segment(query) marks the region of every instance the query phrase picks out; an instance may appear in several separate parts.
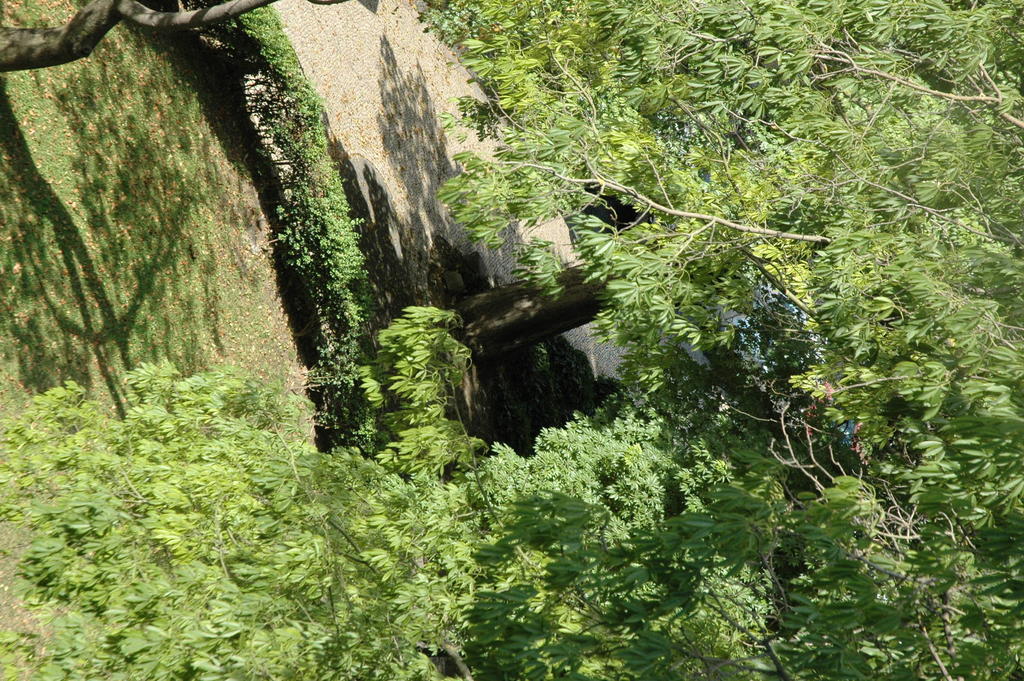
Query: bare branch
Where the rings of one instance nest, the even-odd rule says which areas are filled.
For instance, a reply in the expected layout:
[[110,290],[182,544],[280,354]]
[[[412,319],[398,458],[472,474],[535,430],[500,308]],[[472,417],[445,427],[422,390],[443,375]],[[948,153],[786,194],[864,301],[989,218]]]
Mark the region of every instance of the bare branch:
[[784,284],[780,276],[768,270],[765,261],[757,257],[748,249],[740,247],[740,251],[744,257],[754,265],[771,284],[802,312],[810,318],[815,319],[816,315]]
[[[844,64],[851,70],[857,73],[873,76],[896,83],[911,90],[946,100],[963,103],[975,102],[984,104],[999,105],[1003,103],[1004,99],[1002,93],[996,88],[996,95],[979,94],[975,95],[962,95],[933,89],[897,75],[860,65],[848,53],[825,47],[817,54],[820,59]],[[1007,112],[998,112],[999,117],[1014,126],[1024,130],[1024,120],[1018,118]],[[985,73],[986,78],[991,82]]]
[[718,216],[674,209],[657,202],[631,187],[626,186],[604,177],[576,178],[567,176],[550,167],[539,164],[524,162],[505,162],[499,161],[496,163],[523,168],[531,168],[543,171],[563,181],[583,186],[596,185],[623,193],[644,205],[649,209],[679,218],[699,220],[726,227],[736,231],[764,236],[816,243],[827,245],[832,240],[824,236],[800,234],[746,225]]
[[850,55],[840,51],[827,48],[824,48],[818,55],[821,59],[845,64],[854,72],[875,76],[901,85],[918,92],[953,101],[964,102],[999,103],[1002,98],[985,95],[959,95],[932,89],[896,75],[857,64]]
[[466,665],[457,648],[446,640],[442,642],[442,647],[455,664],[462,677],[467,681],[475,681],[468,666]]
[[118,0],[118,9],[124,19],[139,26],[164,31],[185,30],[204,27],[239,16],[252,10],[272,4],[278,0],[231,0],[211,7],[196,10],[175,12],[164,12],[153,10],[134,0]]
[[936,647],[925,625],[919,620],[919,631],[923,634],[930,653],[933,659],[937,665],[945,681],[954,681],[940,656]]

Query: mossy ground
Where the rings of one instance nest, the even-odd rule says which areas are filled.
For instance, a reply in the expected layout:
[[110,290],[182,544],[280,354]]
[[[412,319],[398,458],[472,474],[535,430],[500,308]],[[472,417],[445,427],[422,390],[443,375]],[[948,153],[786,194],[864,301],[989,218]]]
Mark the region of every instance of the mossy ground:
[[[237,118],[239,111],[186,35],[156,38],[119,25],[87,60],[55,68],[0,76],[0,419],[20,412],[32,396],[70,379],[88,388],[90,396],[116,410],[123,406],[123,373],[143,362],[170,361],[186,374],[218,364],[232,364],[259,378],[299,392],[305,380],[287,321],[281,309],[257,192],[253,188]],[[29,27],[62,24],[74,13],[76,3],[65,0],[0,0],[0,25]],[[14,562],[0,557],[0,629],[37,627],[14,595]],[[13,526],[0,524],[0,553],[19,550],[26,539]]]
[[[186,373],[218,364],[234,364],[263,379],[301,387],[302,375],[286,320],[277,301],[275,275],[267,253],[263,219],[234,120],[238,115],[205,64],[199,62],[187,35],[156,39],[122,25],[116,28],[89,59],[55,68],[9,74],[0,83],[0,417],[19,411],[29,397],[71,378],[89,389],[92,396],[118,409],[122,402],[121,374],[142,362],[167,360]],[[75,11],[68,0],[0,2],[0,24],[11,26],[61,24]]]

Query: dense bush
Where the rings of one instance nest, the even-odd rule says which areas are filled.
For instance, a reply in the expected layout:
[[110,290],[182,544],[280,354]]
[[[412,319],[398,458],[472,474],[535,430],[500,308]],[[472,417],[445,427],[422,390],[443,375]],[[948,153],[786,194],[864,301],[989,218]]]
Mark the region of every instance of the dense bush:
[[309,443],[301,409],[255,383],[221,371],[182,379],[171,368],[150,366],[130,373],[127,415],[122,420],[107,415],[72,383],[39,396],[24,417],[6,427],[0,471],[1,518],[23,525],[34,538],[19,563],[27,602],[49,616],[53,637],[39,648],[24,640],[19,648],[38,679],[393,679],[432,679],[435,667],[423,652],[439,651],[459,637],[456,629],[472,589],[472,549],[479,534],[463,488],[429,476],[408,480],[349,450],[319,453]]
[[[643,414],[608,419],[580,417],[563,429],[548,429],[537,439],[534,458],[523,459],[506,447],[481,461],[479,444],[445,411],[469,353],[449,335],[457,321],[450,312],[416,307],[381,336],[382,355],[363,377],[374,399],[392,401],[392,443],[371,460],[351,449],[320,453],[309,444],[299,404],[282,402],[272,391],[225,371],[182,378],[168,367],[147,366],[130,374],[126,417],[119,419],[102,412],[73,383],[38,397],[29,412],[6,428],[0,472],[1,517],[21,525],[33,539],[20,564],[25,599],[51,620],[52,639],[42,647],[22,638],[23,660],[40,679],[233,679],[258,677],[316,679],[430,679],[446,660],[490,670],[513,652],[491,639],[503,631],[515,639],[526,625],[538,642],[537,655],[589,658],[588,669],[618,669],[636,637],[616,624],[622,607],[659,595],[622,562],[657,565],[666,526],[679,511],[701,507],[706,486],[729,477],[729,468],[696,449],[680,449],[666,426]],[[733,635],[714,623],[711,610],[697,607],[698,628],[684,627],[714,649],[731,650]],[[681,605],[670,600],[643,625],[653,631],[670,630]],[[757,600],[744,584],[719,578],[716,584],[752,604]],[[470,639],[477,646],[465,660],[459,653]],[[594,628],[585,640],[564,635]],[[638,678],[636,664],[623,678]],[[660,580],[674,579],[663,565]]]
[[303,443],[298,405],[285,404],[250,382],[227,373],[212,373],[181,380],[167,367],[146,367],[130,374],[128,404],[124,420],[110,418],[73,383],[37,397],[28,412],[5,430],[0,478],[4,517],[26,525],[35,537],[21,560],[21,574],[31,586],[27,601],[52,608],[54,633],[36,679],[110,678],[171,679],[196,677],[226,679],[265,674],[278,678],[304,676],[333,663],[340,637],[332,622],[338,593],[336,533],[330,529],[330,502],[340,481],[336,463]]
[[544,429],[534,442],[534,456],[525,459],[505,445],[495,445],[495,456],[483,462],[479,470],[491,503],[498,508],[511,508],[519,500],[555,491],[596,507],[607,513],[608,523],[603,532],[607,539],[624,540],[637,530],[654,527],[668,515],[680,512],[684,507],[701,504],[699,490],[728,477],[728,469],[721,460],[713,460],[698,448],[685,447],[675,442],[662,421],[627,412],[611,418],[602,413],[593,418],[580,415],[563,427]]

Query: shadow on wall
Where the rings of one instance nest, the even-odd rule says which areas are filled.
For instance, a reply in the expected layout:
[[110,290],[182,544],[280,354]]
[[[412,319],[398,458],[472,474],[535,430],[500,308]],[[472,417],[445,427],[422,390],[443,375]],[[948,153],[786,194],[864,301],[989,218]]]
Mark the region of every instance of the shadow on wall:
[[[505,248],[498,252],[472,247],[463,228],[453,221],[436,196],[442,184],[459,172],[451,158],[426,75],[419,65],[401,67],[389,39],[382,37],[379,44],[381,108],[376,119],[384,155],[377,168],[366,158],[349,152],[328,127],[332,154],[340,170],[353,217],[361,218],[360,234],[368,275],[379,305],[372,323],[373,331],[383,328],[409,304],[448,307],[457,293],[472,293],[510,281],[515,261],[514,252],[525,238],[514,225],[507,228]],[[593,378],[586,359],[560,338],[473,368],[463,385],[457,410],[471,431],[487,439],[513,442],[526,452],[540,427],[563,424],[575,409],[592,410],[594,402]],[[531,409],[535,405],[545,410],[541,418]],[[452,274],[458,274],[458,287],[451,286]]]
[[371,325],[379,330],[409,305],[433,305],[446,306],[449,302],[444,283],[444,270],[463,270],[463,276],[470,279],[476,276],[461,259],[451,242],[462,243],[466,241],[436,198],[440,186],[458,171],[449,158],[444,133],[438,123],[438,115],[427,87],[427,80],[419,66],[411,72],[401,70],[388,38],[380,39],[381,76],[379,82],[382,107],[377,122],[390,174],[398,180],[395,189],[403,194],[407,208],[399,213],[394,199],[373,164],[362,156],[348,153],[326,121],[331,153],[341,173],[352,216],[360,219],[360,246],[366,256],[366,268],[379,306]]
[[399,67],[393,50],[387,38],[382,38],[380,45],[382,75],[379,82],[381,102],[381,110],[378,116],[379,132],[391,170],[404,187],[409,203],[409,224],[405,225],[406,229],[425,234],[430,245],[433,235],[447,231],[451,223],[436,197],[441,185],[458,171],[450,160],[444,134],[438,123],[438,115],[428,91],[426,78],[418,64],[412,72],[403,72]]
[[[461,171],[451,159],[444,131],[439,123],[439,113],[433,102],[428,79],[419,65],[403,70],[388,39],[383,36],[380,41],[380,59],[382,74],[379,80],[381,110],[378,116],[378,128],[391,174],[402,184],[409,213],[403,217],[399,228],[409,243],[419,245],[415,253],[405,252],[403,258],[408,271],[426,272],[431,263],[437,264],[439,253],[449,256],[449,267],[457,267],[466,279],[467,288],[472,291],[511,282],[517,263],[516,253],[531,236],[522,232],[518,226],[510,225],[503,234],[503,247],[495,249],[472,245],[465,228],[455,222],[437,198],[441,186]],[[450,256],[455,251],[461,252],[461,261],[456,265]]]
[[330,150],[341,174],[351,216],[359,220],[360,248],[364,255],[367,274],[377,305],[371,325],[375,329],[382,328],[405,307],[415,304],[424,304],[428,297],[424,278],[416,276],[407,264],[406,258],[426,249],[426,241],[422,234],[411,233],[403,228],[395,215],[390,193],[380,181],[372,164],[364,158],[347,154],[343,146],[334,136],[330,134]]
[[[450,244],[444,236],[435,234],[430,240],[423,231],[407,229],[396,215],[391,196],[372,164],[361,156],[347,154],[343,146],[333,135],[329,135],[331,154],[341,174],[351,216],[359,219],[360,247],[366,258],[365,265],[377,306],[370,321],[371,331],[383,329],[409,305],[431,305],[446,308],[453,304],[455,295],[468,291],[475,292],[487,289],[488,281],[480,275],[481,265],[478,258],[467,257]],[[462,287],[453,291],[448,276],[457,271]]]

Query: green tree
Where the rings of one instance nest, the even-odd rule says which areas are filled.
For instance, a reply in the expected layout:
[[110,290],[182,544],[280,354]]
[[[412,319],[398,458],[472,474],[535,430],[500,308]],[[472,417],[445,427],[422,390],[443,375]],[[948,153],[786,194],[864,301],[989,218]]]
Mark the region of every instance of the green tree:
[[[468,623],[481,589],[493,594],[522,580],[541,582],[550,572],[544,544],[525,542],[499,561],[489,544],[522,533],[519,511],[555,493],[577,497],[580,547],[606,554],[684,509],[702,508],[704,487],[731,475],[727,465],[699,447],[677,452],[678,441],[650,412],[578,419],[564,428],[544,431],[530,460],[500,446],[493,457],[478,459],[481,444],[445,413],[470,352],[450,335],[457,319],[450,311],[414,307],[380,336],[381,354],[363,378],[371,396],[392,406],[385,423],[394,440],[371,460],[353,451],[316,452],[306,441],[304,413],[297,402],[283,403],[272,391],[226,371],[181,378],[171,367],[146,366],[130,374],[126,416],[120,420],[104,413],[73,383],[38,397],[29,411],[4,429],[0,483],[2,519],[22,524],[34,539],[19,563],[28,602],[48,615],[54,638],[40,649],[23,639],[20,649],[38,678],[215,679],[267,675],[275,678],[434,679],[446,659],[465,677],[485,667],[485,652],[463,659]],[[593,613],[579,610],[562,583],[550,583],[535,600],[564,629],[593,625]],[[683,627],[716,650],[736,647],[736,636],[703,613],[700,628]],[[538,526],[555,531],[548,541],[572,541],[572,527],[559,528],[560,510]],[[617,654],[594,656],[593,668],[616,668]],[[599,640],[621,652],[612,633]],[[756,597],[737,583],[747,599]]]
[[334,678],[427,679],[437,675],[427,653],[451,648],[472,586],[472,547],[480,535],[475,513],[467,514],[466,486],[444,484],[437,476],[404,477],[349,451],[321,454],[308,445],[308,424],[296,403],[285,403],[270,390],[230,373],[213,372],[182,379],[171,368],[149,366],[129,374],[129,404],[123,420],[106,415],[73,384],[40,395],[25,415],[4,429],[0,467],[0,508],[4,519],[22,524],[33,538],[19,564],[27,602],[46,613],[53,636],[41,647],[24,640],[19,648],[38,679]]
[[[465,58],[492,96],[485,104],[467,103],[464,121],[501,142],[494,159],[462,158],[466,171],[444,190],[457,216],[485,241],[497,242],[510,217],[527,223],[576,214],[608,193],[649,217],[612,230],[586,217],[574,221],[585,279],[605,287],[599,327],[629,350],[623,378],[648,402],[736,470],[730,482],[710,490],[705,509],[665,520],[660,541],[675,541],[679,580],[703,605],[716,592],[711,567],[762,574],[770,607],[760,628],[730,613],[746,652],[709,676],[760,670],[780,678],[1011,678],[1020,673],[1022,578],[1012,548],[1024,539],[1022,447],[1021,228],[1019,202],[1024,134],[1024,12],[1018,2],[964,3],[911,0],[847,3],[646,0],[638,3],[451,0],[440,25],[463,40]],[[525,258],[537,283],[554,282],[558,267],[538,249]],[[536,638],[486,639],[510,654],[533,655]],[[518,668],[509,678],[543,678],[549,671]],[[718,657],[690,647],[693,662]],[[702,352],[708,366],[691,360],[687,348]]]
[[[473,670],[500,678],[1020,678],[1024,571],[1024,329],[1021,254],[1023,9],[1013,0],[966,4],[932,0],[780,4],[734,0],[639,2],[450,0],[467,56],[492,98],[466,106],[466,122],[500,139],[494,159],[462,158],[466,171],[445,190],[456,214],[479,236],[494,243],[509,221],[579,214],[608,195],[648,217],[611,228],[586,217],[575,220],[583,281],[604,292],[603,331],[630,349],[623,373],[630,401],[657,415],[629,436],[629,426],[576,422],[561,435],[544,434],[537,458],[523,463],[506,450],[485,464],[474,462],[478,446],[449,418],[447,382],[468,354],[435,327],[451,328],[452,315],[426,311],[386,339],[398,376],[371,370],[366,385],[383,400],[390,389],[398,409],[383,464],[341,452],[272,478],[285,490],[312,487],[329,511],[299,498],[287,523],[262,528],[261,467],[270,464],[231,439],[232,471],[201,468],[176,483],[200,498],[197,515],[182,526],[152,486],[169,460],[188,472],[211,434],[189,398],[139,426],[137,450],[171,443],[154,461],[91,452],[176,391],[174,380],[157,381],[124,425],[87,428],[65,406],[46,404],[35,416],[42,423],[15,430],[14,476],[42,505],[21,494],[10,511],[41,533],[24,569],[41,596],[64,606],[71,622],[87,619],[55,651],[48,674],[145,676],[136,663],[148,649],[123,651],[116,631],[155,637],[158,665],[180,675],[245,673],[247,659],[309,674],[421,678],[434,673],[426,657],[411,650],[447,651],[465,675]],[[197,583],[178,571],[196,562],[200,586],[183,589],[187,598],[246,590],[244,560],[217,548],[217,522],[224,512],[206,499],[240,493],[238,555],[258,550],[259,565],[327,546],[322,563],[308,556],[294,575],[312,602],[286,589],[281,601],[250,612],[238,634],[191,642],[185,623],[148,628],[149,610],[120,621],[122,607],[96,606],[121,588],[106,581],[146,570],[145,583],[171,570],[174,585]],[[283,630],[265,661],[254,643],[276,612],[313,634],[296,643]],[[535,285],[557,288],[562,275],[541,247],[524,254]],[[157,615],[176,624],[181,611],[206,615],[214,600],[157,602]],[[180,528],[183,559],[153,527]],[[337,582],[344,609],[323,596]],[[51,483],[35,471],[72,471]],[[142,467],[121,482],[125,461]],[[111,561],[97,577],[91,561]],[[231,420],[227,432],[253,433]]]

